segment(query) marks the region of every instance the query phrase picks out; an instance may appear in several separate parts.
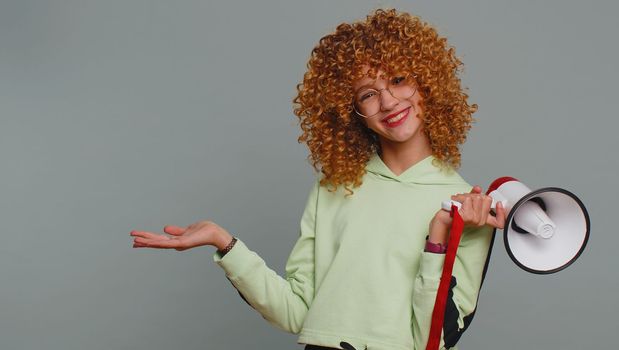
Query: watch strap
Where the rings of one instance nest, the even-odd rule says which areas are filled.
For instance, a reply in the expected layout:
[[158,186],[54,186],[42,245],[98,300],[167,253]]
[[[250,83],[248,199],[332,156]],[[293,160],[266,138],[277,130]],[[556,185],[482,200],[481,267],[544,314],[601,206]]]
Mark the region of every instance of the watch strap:
[[446,244],[444,245],[440,243],[434,243],[427,240],[426,239],[426,243],[424,251],[438,254],[442,254],[446,253],[447,249],[447,245]]

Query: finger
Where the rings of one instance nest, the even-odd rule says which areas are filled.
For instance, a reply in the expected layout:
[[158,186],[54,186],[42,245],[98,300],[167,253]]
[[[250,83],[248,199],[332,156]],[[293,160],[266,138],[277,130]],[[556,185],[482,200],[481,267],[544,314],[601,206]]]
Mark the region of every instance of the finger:
[[496,220],[498,224],[497,228],[503,229],[505,225],[506,215],[505,209],[502,204],[501,202],[497,202],[496,207],[497,211]]
[[134,240],[134,243],[141,244],[145,244],[147,245],[151,243],[152,242],[159,242],[169,240],[169,238],[165,240],[148,238],[138,237],[137,236]]
[[487,220],[487,225],[492,226],[490,227],[501,229],[501,225],[500,224],[496,218],[497,217],[489,216]]
[[473,192],[469,193],[458,193],[454,195],[450,196],[452,197],[450,198],[458,201],[463,202],[465,198],[470,197],[477,197],[481,196],[481,193]]
[[[466,219],[463,216],[463,220],[475,219],[478,220],[482,217],[479,213],[481,209],[481,203],[480,201],[483,195],[476,193],[465,193],[463,194],[459,193],[451,196],[451,200],[456,201],[462,204],[468,197],[472,203],[471,210],[474,211],[473,215]],[[480,221],[476,221],[479,225]]]
[[164,240],[159,240],[147,239],[138,237],[138,238],[134,239],[137,244],[141,244],[147,247],[152,248],[163,248],[161,249],[177,248],[181,247],[181,242],[180,244],[179,240],[174,239]]
[[481,217],[480,221],[480,225],[483,225],[487,223],[487,218],[490,214],[490,210],[492,202],[492,197],[488,196],[484,196],[482,200]]
[[131,231],[130,235],[132,236],[145,238],[150,239],[158,240],[165,239],[169,239],[169,237],[165,235],[156,234],[151,232],[143,231]]
[[461,207],[459,211],[464,222],[465,221],[470,221],[474,218],[473,213],[472,201],[470,197],[466,197],[463,201]]
[[488,216],[487,220],[487,224],[499,229],[503,229],[505,224],[505,210],[500,203],[501,202],[497,202],[496,209],[497,214],[496,217],[490,216]]
[[165,226],[164,227],[164,232],[165,232],[172,235],[178,236],[182,235],[186,232],[187,228],[182,227],[174,225],[167,225]]
[[474,186],[472,187],[474,188],[472,188],[470,193],[480,193],[482,192],[482,188],[480,186],[476,185]]
[[465,201],[466,199],[470,197],[470,194],[455,194],[457,195],[452,195],[451,198],[452,201],[459,202],[460,204],[459,212],[463,219],[464,221],[464,216],[462,215],[465,215],[464,210],[462,207],[462,205]]
[[472,203],[474,216],[474,220],[475,224],[480,225],[486,224],[485,223],[485,221],[481,222],[482,214],[482,210],[483,204],[481,196],[476,194],[472,196]]
[[461,203],[463,203],[466,198],[471,196],[469,195],[471,194],[463,194],[457,193],[459,194],[453,195],[452,194],[451,199],[457,201]]

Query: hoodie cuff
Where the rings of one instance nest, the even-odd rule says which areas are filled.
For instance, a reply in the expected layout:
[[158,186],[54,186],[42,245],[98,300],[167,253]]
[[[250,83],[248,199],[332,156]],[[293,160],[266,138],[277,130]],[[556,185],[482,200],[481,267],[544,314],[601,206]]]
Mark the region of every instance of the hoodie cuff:
[[227,253],[223,255],[217,250],[213,255],[213,261],[222,267],[228,277],[233,280],[237,280],[241,276],[243,276],[244,272],[252,265],[251,263],[255,258],[255,253],[248,249],[244,242],[237,237],[237,240],[235,244]]
[[419,275],[425,280],[440,280],[442,273],[445,258],[446,254],[440,254],[428,252],[422,252],[419,269]]

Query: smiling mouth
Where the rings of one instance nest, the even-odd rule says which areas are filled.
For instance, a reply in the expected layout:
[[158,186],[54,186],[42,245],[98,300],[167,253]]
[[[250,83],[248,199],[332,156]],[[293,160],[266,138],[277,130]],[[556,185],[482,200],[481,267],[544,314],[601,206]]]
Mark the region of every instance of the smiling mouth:
[[411,107],[409,107],[399,112],[391,114],[381,120],[383,123],[390,124],[394,124],[401,121],[402,119],[406,118],[409,112]]

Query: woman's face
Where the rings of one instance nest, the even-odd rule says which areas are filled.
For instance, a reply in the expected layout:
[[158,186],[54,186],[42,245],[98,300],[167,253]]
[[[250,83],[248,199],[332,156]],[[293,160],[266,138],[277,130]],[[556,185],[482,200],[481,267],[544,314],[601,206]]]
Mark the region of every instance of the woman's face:
[[[364,92],[369,89],[379,91],[378,98],[378,102],[380,102],[380,108],[376,114],[368,118],[360,117],[366,126],[376,132],[383,144],[393,142],[397,143],[401,142],[405,142],[419,136],[423,137],[423,123],[420,118],[421,114],[421,97],[418,90],[412,96],[405,99],[399,99],[395,97],[386,89],[388,85],[389,80],[380,77],[384,72],[381,70],[377,70],[377,80],[370,79],[367,75],[353,83],[353,90],[356,96],[363,96]],[[393,123],[388,122],[396,119],[402,115],[403,119],[397,122]],[[365,65],[363,68],[364,75],[369,70],[369,66]]]

